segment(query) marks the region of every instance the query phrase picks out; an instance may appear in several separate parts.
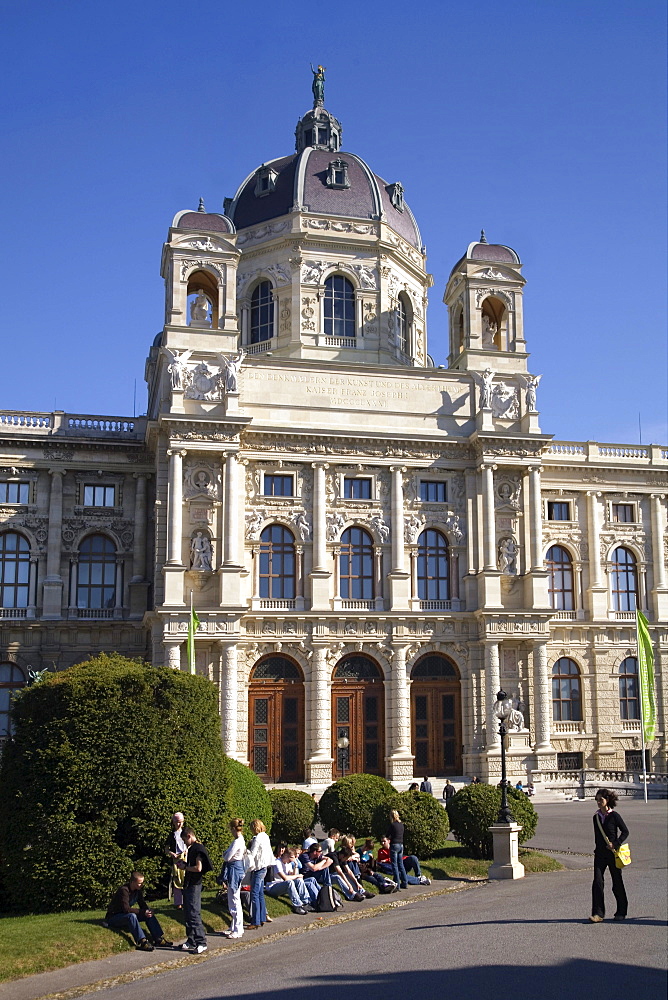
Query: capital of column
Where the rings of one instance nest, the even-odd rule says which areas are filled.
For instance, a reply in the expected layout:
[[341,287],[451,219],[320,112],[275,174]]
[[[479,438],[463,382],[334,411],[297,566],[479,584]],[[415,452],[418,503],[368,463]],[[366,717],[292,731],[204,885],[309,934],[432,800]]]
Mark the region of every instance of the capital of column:
[[168,457],[177,456],[184,457],[188,454],[187,449],[173,448],[168,448],[166,453]]
[[325,461],[317,461],[311,463],[311,468],[316,469],[328,469],[331,465]]
[[67,470],[63,468],[48,468],[48,474],[52,476],[58,475],[63,476]]

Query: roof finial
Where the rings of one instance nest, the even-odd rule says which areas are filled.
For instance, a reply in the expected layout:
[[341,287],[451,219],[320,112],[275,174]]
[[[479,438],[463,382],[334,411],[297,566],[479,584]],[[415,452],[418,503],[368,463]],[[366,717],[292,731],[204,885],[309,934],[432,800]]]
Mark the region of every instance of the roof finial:
[[314,101],[313,108],[324,107],[324,97],[325,67],[319,64],[316,71],[311,63],[311,70],[313,74],[312,89]]
[[206,213],[206,211],[203,198],[201,197],[200,196],[198,210],[196,210],[200,213]]
[[480,242],[480,243],[485,244],[487,243],[486,237],[484,229],[481,229]]

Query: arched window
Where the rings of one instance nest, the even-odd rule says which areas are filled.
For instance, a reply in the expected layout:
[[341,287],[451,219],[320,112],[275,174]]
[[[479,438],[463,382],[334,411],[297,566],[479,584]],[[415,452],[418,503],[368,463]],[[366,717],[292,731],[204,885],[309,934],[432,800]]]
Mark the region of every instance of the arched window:
[[405,293],[400,293],[398,297],[397,311],[399,346],[402,353],[408,356],[409,352],[409,322],[410,308]]
[[107,537],[98,534],[89,536],[83,541],[79,549],[76,602],[78,609],[90,609],[94,610],[113,609],[115,605],[116,577],[116,553],[114,545]]
[[217,328],[219,315],[218,310],[218,284],[216,279],[209,271],[197,270],[189,275],[187,285],[188,314],[187,321],[190,326],[202,328]]
[[274,307],[271,282],[267,281],[261,281],[254,290],[251,297],[250,322],[250,343],[257,343],[272,339],[274,332]]
[[557,660],[552,669],[553,721],[582,721],[580,680],[580,672],[576,663],[568,657],[562,657]]
[[342,599],[361,600],[369,600],[374,597],[373,576],[374,549],[372,537],[364,530],[357,527],[352,527],[344,531],[341,537],[340,562],[340,591]]
[[571,557],[566,549],[558,545],[552,545],[546,555],[546,565],[549,575],[549,581],[548,588],[551,605],[555,610],[572,611],[574,606],[573,571]]
[[624,720],[636,720],[640,719],[638,672],[638,660],[634,657],[627,657],[621,663],[619,669],[619,684],[620,718]]
[[11,706],[11,698],[14,692],[24,686],[26,682],[24,674],[15,663],[0,663],[0,742],[11,734],[10,710]]
[[291,600],[295,598],[295,548],[294,537],[290,531],[281,525],[275,524],[263,529],[260,540],[259,597],[269,599],[286,599]]
[[24,608],[28,607],[29,591],[30,559],[30,549],[28,541],[20,534],[13,532],[6,532],[0,535],[0,570],[1,606],[8,609],[17,608]]
[[274,681],[298,681],[303,680],[302,674],[300,670],[292,661],[280,656],[271,656],[264,659],[254,666],[251,675],[251,681],[269,680]]
[[418,541],[418,596],[420,600],[450,600],[449,571],[449,552],[447,539],[440,531],[433,529],[427,529],[420,534]]
[[635,611],[637,604],[637,578],[636,559],[631,551],[623,547],[617,547],[612,554],[612,595],[613,611]]
[[490,350],[506,350],[505,344],[507,328],[507,312],[503,303],[495,297],[488,297],[482,302],[481,313],[482,335],[482,348]]
[[354,338],[356,334],[355,327],[355,298],[354,289],[350,281],[340,275],[334,275],[325,280],[324,314],[324,322],[325,334],[329,336]]
[[357,655],[353,654],[346,657],[338,662],[333,673],[333,680],[367,681],[372,680],[381,680],[383,675],[378,665],[371,659],[363,655]]
[[423,680],[458,680],[459,676],[457,670],[450,660],[440,654],[427,654],[419,659],[419,660],[413,667],[411,671],[411,679],[416,680],[420,679]]

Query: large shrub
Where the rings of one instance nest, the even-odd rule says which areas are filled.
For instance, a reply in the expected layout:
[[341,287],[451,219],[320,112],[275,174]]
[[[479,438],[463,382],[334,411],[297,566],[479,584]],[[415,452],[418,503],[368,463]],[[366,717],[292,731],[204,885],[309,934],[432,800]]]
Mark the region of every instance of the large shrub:
[[406,791],[395,795],[375,810],[373,819],[372,832],[378,840],[387,833],[390,821],[389,814],[391,809],[397,810],[404,825],[404,850],[406,854],[413,854],[423,858],[430,857],[435,851],[444,847],[449,831],[449,823],[448,814],[439,801],[430,794],[417,791]]
[[136,868],[145,872],[148,886],[156,883],[166,868],[162,847],[170,829],[170,814],[182,810],[218,864],[229,835],[223,822],[232,802],[236,809],[240,795],[230,775],[242,766],[225,761],[221,742],[216,687],[205,678],[147,665],[115,654],[100,656],[56,674],[18,693],[13,709],[14,739],[5,748],[0,767],[0,800],[3,805],[3,822],[0,828],[0,875],[5,907],[41,911],[104,905],[113,889]]
[[249,768],[232,758],[225,757],[224,764],[223,797],[224,831],[223,840],[229,840],[228,824],[230,819],[240,817],[244,819],[246,825],[244,832],[247,839],[252,836],[248,826],[255,819],[261,819],[268,831],[272,830],[272,804],[267,790],[258,775]]
[[[457,840],[468,848],[475,858],[492,858],[492,837],[488,830],[489,826],[497,822],[501,801],[501,791],[498,787],[480,784],[466,786],[458,791],[451,800],[448,809],[452,829]],[[537,826],[538,816],[528,796],[513,788],[508,788],[508,801],[516,822],[523,827],[519,834],[519,843],[523,843],[534,835]]]
[[352,833],[359,837],[368,836],[371,832],[375,810],[388,802],[396,793],[392,785],[382,777],[366,774],[353,774],[339,780],[327,788],[323,794],[318,805],[321,822],[325,829],[335,828],[346,833]]
[[272,834],[276,842],[285,842],[291,844],[301,843],[303,830],[312,829],[315,824],[318,808],[316,803],[310,795],[305,792],[289,789],[269,789],[269,796],[273,813],[272,822]]

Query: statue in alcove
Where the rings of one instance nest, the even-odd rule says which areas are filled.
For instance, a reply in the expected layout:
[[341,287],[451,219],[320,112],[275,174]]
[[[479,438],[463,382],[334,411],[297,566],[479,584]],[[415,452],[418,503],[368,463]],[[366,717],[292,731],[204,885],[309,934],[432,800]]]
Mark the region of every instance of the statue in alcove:
[[515,575],[517,572],[517,557],[519,553],[519,548],[516,541],[511,535],[499,541],[499,559],[498,564],[500,572],[505,575]]
[[191,569],[195,571],[212,572],[212,559],[213,555],[211,542],[208,536],[204,535],[202,531],[197,531],[191,542]]
[[485,313],[482,314],[482,342],[483,348],[498,349],[494,339],[497,333],[498,329],[497,323],[492,317]]
[[190,304],[190,317],[191,323],[204,323],[209,321],[209,311],[210,303],[203,290],[198,288],[195,299]]

